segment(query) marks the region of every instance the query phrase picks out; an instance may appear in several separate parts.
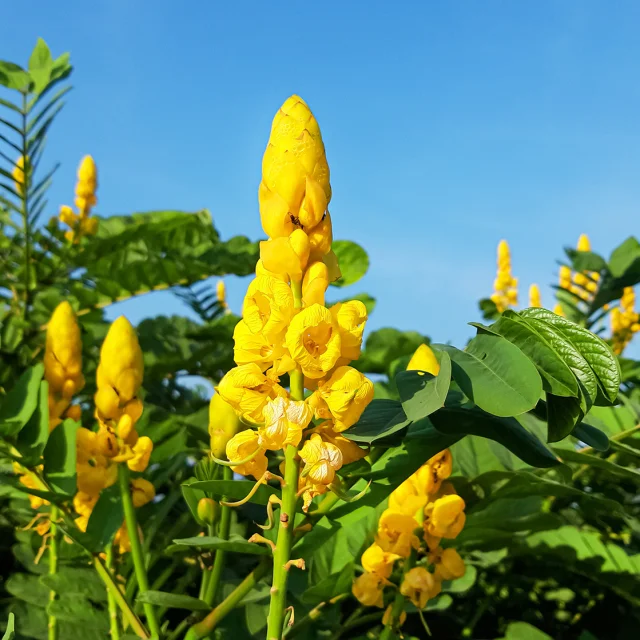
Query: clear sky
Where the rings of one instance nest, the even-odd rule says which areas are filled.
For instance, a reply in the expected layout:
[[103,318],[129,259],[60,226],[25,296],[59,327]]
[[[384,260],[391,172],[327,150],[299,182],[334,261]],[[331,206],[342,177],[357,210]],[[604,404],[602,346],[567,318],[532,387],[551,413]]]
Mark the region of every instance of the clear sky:
[[[543,303],[552,306],[550,283],[555,283],[563,246],[574,245],[581,232],[590,234],[595,250],[606,254],[629,234],[639,234],[640,169],[640,3],[633,0],[449,1],[200,2],[109,0],[70,2],[5,3],[0,34],[0,58],[25,63],[38,35],[48,41],[54,55],[70,50],[75,68],[72,93],[49,141],[48,158],[64,162],[51,193],[51,205],[70,203],[78,159],[90,152],[98,163],[100,180],[98,213],[105,215],[166,208],[209,209],[224,238],[240,233],[261,238],[257,201],[261,162],[273,115],[287,96],[296,92],[308,102],[320,124],[332,173],[334,237],[359,241],[370,253],[371,270],[353,291],[367,291],[379,300],[368,327],[392,326],[420,330],[438,341],[461,343],[473,333],[465,322],[479,319],[475,301],[491,293],[497,242],[504,237],[511,243],[515,276],[520,278],[522,299],[531,281],[543,285]],[[109,315],[125,313],[135,322],[148,315],[182,312],[181,302],[165,292],[115,306]],[[230,303],[238,312],[246,282],[228,280]]]

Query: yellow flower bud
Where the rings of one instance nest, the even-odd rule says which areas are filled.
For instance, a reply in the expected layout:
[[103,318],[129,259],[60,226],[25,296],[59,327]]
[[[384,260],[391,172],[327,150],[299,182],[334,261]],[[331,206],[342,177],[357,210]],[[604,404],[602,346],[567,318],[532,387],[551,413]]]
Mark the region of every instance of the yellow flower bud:
[[216,286],[216,291],[217,301],[222,305],[226,304],[226,287],[223,279],[219,279]]
[[421,344],[414,353],[407,366],[407,371],[416,370],[424,371],[437,377],[440,369],[440,365],[437,360],[434,353],[427,344]]
[[372,573],[362,573],[354,582],[352,588],[352,592],[355,598],[364,606],[383,608],[383,591],[385,582],[384,578],[379,575]]
[[234,410],[222,397],[218,392],[211,399],[209,407],[209,423],[210,445],[212,454],[217,458],[223,458],[226,454],[226,446],[229,440],[237,433],[241,426],[237,413]]
[[351,361],[357,360],[360,356],[363,332],[368,318],[366,307],[361,301],[355,300],[344,303],[337,303],[330,308],[331,313],[335,322],[338,327],[341,339],[341,354],[340,363],[345,364]]
[[287,274],[291,280],[300,280],[309,260],[310,250],[309,239],[305,232],[300,229],[295,229],[288,238],[280,237],[260,242],[260,257],[265,268],[270,271],[280,274]]
[[280,396],[273,400],[269,400],[263,409],[264,425],[258,428],[261,445],[266,449],[275,451],[284,448],[290,444],[297,447],[302,437],[302,432],[308,425],[312,417],[312,412],[307,403],[303,401],[293,401]]
[[301,368],[304,375],[310,378],[321,378],[333,368],[340,356],[341,340],[339,328],[329,310],[317,303],[299,312],[293,319],[290,324],[285,337],[286,345],[292,358]]
[[153,484],[144,478],[135,478],[130,482],[131,488],[132,500],[135,508],[138,508],[152,501],[155,497],[155,489]]
[[224,376],[216,390],[227,403],[240,415],[246,419],[255,423],[261,422],[263,409],[269,399],[279,396],[287,397],[287,392],[277,383],[277,379],[264,375],[257,364],[253,363],[239,366],[232,369]]
[[428,504],[425,509],[425,519],[424,523],[425,531],[432,536],[451,539],[457,537],[464,525],[466,518],[464,511],[465,505],[464,500],[458,495],[453,494],[451,495],[445,495]]
[[318,485],[328,485],[332,483],[335,477],[335,472],[341,468],[343,463],[342,453],[338,447],[322,440],[321,436],[317,434],[313,434],[304,444],[299,454],[305,465],[303,472],[304,476],[312,483]]
[[348,366],[339,366],[327,380],[318,384],[318,390],[314,392],[308,401],[318,418],[324,418],[333,417],[335,424],[335,431],[342,432],[357,422],[365,408],[373,398],[374,390],[372,382],[356,369]]
[[48,324],[44,359],[45,369],[45,378],[49,384],[50,393],[62,394],[66,382],[73,384],[73,389],[67,384],[67,394],[71,389],[71,395],[84,387],[84,379],[81,372],[82,362],[82,345],[79,327],[73,310],[67,301],[63,301],[56,308]]
[[577,245],[577,251],[587,252],[591,251],[591,246],[589,238],[586,234],[581,234],[578,240]]
[[263,176],[259,191],[260,214],[264,230],[269,237],[288,236],[294,228],[310,230],[320,222],[331,197],[331,190],[329,182],[329,170],[318,124],[305,102],[297,96],[291,96],[282,106],[274,119],[269,140],[262,162]]
[[134,455],[134,457],[126,462],[131,471],[140,472],[146,471],[153,448],[153,444],[150,438],[146,436],[139,437],[132,450]]
[[362,555],[361,562],[362,566],[366,572],[374,573],[384,578],[389,578],[393,570],[393,564],[403,556],[397,554],[384,551],[378,544],[374,543],[365,550]]
[[410,599],[413,604],[419,609],[423,609],[426,605],[428,601],[438,595],[441,589],[441,584],[434,576],[423,567],[413,567],[405,576],[401,585],[400,590],[401,594]]
[[435,577],[441,580],[451,580],[460,578],[465,575],[466,569],[464,562],[456,550],[452,548],[449,548],[444,550],[435,568]]
[[219,505],[214,499],[204,497],[200,499],[197,506],[197,510],[198,518],[207,525],[212,525],[218,520],[220,508]]
[[251,475],[257,480],[263,476],[267,469],[268,462],[261,444],[259,434],[251,429],[247,429],[238,433],[229,440],[226,447],[226,453],[228,460],[232,462],[244,460],[252,456],[254,456],[250,461],[232,467],[233,471],[241,475],[247,476]]
[[314,304],[325,305],[325,293],[329,285],[328,274],[328,270],[326,266],[323,262],[317,261],[311,263],[305,272],[302,285],[302,295],[304,307],[308,307]]
[[417,521],[411,516],[388,509],[381,516],[378,525],[378,532],[376,538],[376,543],[380,546],[383,551],[396,554],[402,557],[407,558],[410,554],[412,548],[418,549],[420,545],[418,537],[414,533],[415,529],[419,527]]

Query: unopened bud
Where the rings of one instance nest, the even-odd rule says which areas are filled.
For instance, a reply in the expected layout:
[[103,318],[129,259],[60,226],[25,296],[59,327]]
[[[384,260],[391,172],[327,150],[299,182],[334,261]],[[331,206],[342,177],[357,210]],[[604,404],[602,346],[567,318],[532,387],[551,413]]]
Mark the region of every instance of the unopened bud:
[[208,525],[212,525],[218,520],[220,509],[219,504],[214,500],[210,498],[203,498],[198,502],[197,509],[198,518],[204,523]]

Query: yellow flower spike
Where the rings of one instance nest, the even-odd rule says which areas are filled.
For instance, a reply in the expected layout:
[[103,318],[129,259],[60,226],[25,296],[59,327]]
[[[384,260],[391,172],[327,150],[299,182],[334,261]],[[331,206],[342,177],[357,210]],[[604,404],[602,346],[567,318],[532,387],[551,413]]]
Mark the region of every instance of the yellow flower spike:
[[360,357],[362,338],[366,322],[368,318],[366,306],[361,301],[355,300],[342,303],[338,303],[332,306],[330,310],[335,322],[338,327],[341,339],[341,356],[340,360],[341,364],[346,364]]
[[280,274],[287,274],[291,280],[300,281],[308,263],[310,252],[310,246],[309,239],[305,232],[300,229],[295,229],[288,238],[276,238],[260,242],[260,257],[264,267],[268,270]]
[[153,484],[144,478],[137,478],[130,481],[133,504],[135,508],[139,508],[152,501],[155,497],[155,489]]
[[564,317],[564,311],[562,306],[559,302],[554,306],[553,313],[554,313],[559,316]]
[[400,588],[401,594],[408,598],[419,609],[423,609],[426,605],[428,601],[438,595],[441,589],[441,585],[439,581],[435,579],[433,575],[423,567],[415,567],[406,573]]
[[428,504],[425,510],[425,518],[424,527],[426,532],[431,536],[452,539],[458,536],[464,525],[466,518],[464,511],[465,505],[464,501],[459,495],[451,494],[438,498],[432,503]]
[[363,458],[367,455],[367,451],[359,446],[354,442],[346,438],[334,430],[333,422],[327,420],[315,429],[315,433],[321,436],[322,440],[336,446],[341,452],[343,460],[343,466],[350,464]]
[[304,306],[308,307],[314,304],[325,305],[325,293],[329,285],[329,278],[327,266],[323,262],[317,261],[311,263],[305,272],[302,285],[302,297]]
[[293,293],[290,287],[283,281],[268,275],[258,275],[249,285],[244,301],[242,315],[248,329],[255,334],[261,334],[265,340],[273,344],[282,342],[290,321],[295,313]]
[[426,344],[421,344],[414,353],[407,366],[407,371],[416,370],[424,371],[437,377],[440,369],[440,365],[432,349]]
[[[390,604],[385,610],[382,620],[383,626],[388,626],[392,623],[393,608],[393,604]],[[406,621],[407,617],[407,613],[403,610],[401,613],[396,625],[397,627],[401,627]]]
[[379,575],[372,573],[364,573],[354,580],[352,588],[352,592],[354,596],[363,606],[383,608],[383,591],[385,584],[385,579]]
[[310,423],[312,416],[312,411],[306,402],[289,400],[279,396],[274,400],[268,401],[263,410],[264,425],[259,427],[258,431],[261,444],[265,449],[276,451],[284,448],[290,444],[297,447],[302,437],[302,432]]
[[389,578],[392,572],[395,561],[401,559],[401,555],[384,551],[378,544],[374,543],[363,552],[361,559],[362,566],[366,572],[374,573],[384,578]]
[[581,234],[578,240],[577,245],[577,251],[587,252],[591,251],[591,244],[589,239],[586,234]]
[[222,305],[226,305],[226,288],[224,280],[221,279],[217,281],[216,290],[217,301]]
[[277,383],[278,379],[265,375],[256,363],[242,365],[231,369],[221,380],[216,390],[220,395],[240,416],[249,421],[255,423],[262,422],[262,411],[268,400],[280,396],[287,397],[287,392]]
[[511,263],[511,256],[509,246],[505,240],[501,240],[498,246],[497,275],[494,285],[494,292],[490,299],[496,304],[497,310],[501,313],[510,307],[517,305],[517,279],[512,276]]
[[67,301],[63,301],[56,307],[48,324],[44,360],[45,369],[44,376],[49,385],[50,429],[60,422],[61,415],[67,410],[72,396],[83,388],[85,382],[82,373],[82,345],[80,331],[75,315],[71,306]]
[[140,402],[136,397],[142,383],[143,375],[143,357],[135,331],[130,323],[124,316],[120,316],[111,326],[103,343],[100,354],[100,363],[97,370],[97,391],[95,397],[96,410],[98,419],[104,421],[113,421],[117,423],[123,413],[127,413],[133,418],[135,413],[126,412],[127,403],[134,402],[137,412]]
[[611,311],[611,327],[612,335],[611,337],[614,353],[620,355],[631,341],[634,334],[640,330],[640,314],[634,310],[635,304],[635,293],[633,287],[625,287],[621,298],[619,307],[614,307]]
[[285,339],[286,345],[293,360],[301,367],[303,375],[312,378],[321,378],[334,367],[340,355],[341,347],[341,340],[339,328],[335,322],[331,313],[327,308],[318,304],[314,304],[298,313],[292,320],[287,331]]
[[146,471],[153,448],[153,443],[149,437],[144,436],[139,438],[133,448],[134,457],[126,462],[131,471],[140,472]]
[[415,529],[419,526],[414,517],[388,509],[381,516],[378,525],[378,532],[376,536],[376,543],[386,552],[397,554],[404,558],[409,557],[412,549],[418,549],[420,545],[418,537],[414,533]]
[[304,477],[310,482],[316,485],[328,485],[332,483],[335,477],[335,472],[342,467],[343,462],[342,453],[338,447],[330,443],[323,441],[320,435],[316,434],[312,434],[309,440],[305,442],[299,454],[305,465],[303,472]]
[[[27,155],[25,163],[25,156],[20,155],[16,162],[12,174],[14,181],[14,185],[18,195],[23,196],[25,192],[25,186],[28,190],[28,186],[30,181],[30,175],[31,171],[30,160]],[[26,172],[24,171],[26,166]]]
[[238,433],[229,440],[226,446],[226,453],[227,457],[230,462],[239,461],[243,462],[232,467],[233,471],[241,475],[247,476],[252,475],[256,480],[264,476],[267,469],[267,459],[264,453],[264,449],[261,444],[259,434],[251,429],[247,429]]
[[219,393],[215,393],[211,399],[209,407],[209,423],[210,447],[212,455],[218,458],[221,458],[226,455],[226,446],[229,441],[241,428],[241,424],[237,414],[234,410],[222,397]]
[[321,418],[333,417],[335,431],[340,432],[344,431],[357,422],[368,404],[373,398],[374,390],[373,383],[360,372],[350,366],[339,366],[326,381],[319,383],[318,388],[307,401],[314,410],[316,417]]
[[268,144],[263,158],[262,169],[263,176],[259,191],[260,212],[263,228],[269,237],[287,236],[296,228],[309,230],[319,224],[331,198],[331,188],[329,182],[329,171],[319,127],[313,115],[304,101],[297,96],[291,96],[284,103],[274,118]]
[[456,550],[452,548],[449,548],[444,550],[435,567],[435,577],[441,580],[453,580],[463,577],[466,571],[465,563],[464,562]]
[[540,290],[537,284],[531,284],[529,290],[529,306],[538,308],[542,307],[541,296]]

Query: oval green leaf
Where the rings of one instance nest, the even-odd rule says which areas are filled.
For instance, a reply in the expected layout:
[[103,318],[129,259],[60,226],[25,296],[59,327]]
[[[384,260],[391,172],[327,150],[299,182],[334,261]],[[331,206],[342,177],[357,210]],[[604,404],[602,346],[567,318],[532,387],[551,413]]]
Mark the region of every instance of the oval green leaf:
[[394,434],[409,425],[410,421],[405,414],[401,403],[395,400],[387,399],[374,399],[366,408],[357,424],[342,433],[343,436],[355,442],[370,443]]
[[369,258],[367,253],[361,246],[354,242],[346,240],[335,240],[332,245],[332,249],[337,257],[342,276],[332,286],[343,287],[353,284],[361,279],[367,273],[369,266]]
[[232,534],[227,540],[213,536],[198,536],[174,540],[174,545],[179,546],[195,547],[205,549],[219,549],[224,551],[257,555],[271,555],[271,549],[265,545],[249,542],[240,536]]
[[195,597],[153,590],[149,590],[137,596],[137,602],[169,608],[185,609],[192,611],[210,611],[212,607],[205,602]]

